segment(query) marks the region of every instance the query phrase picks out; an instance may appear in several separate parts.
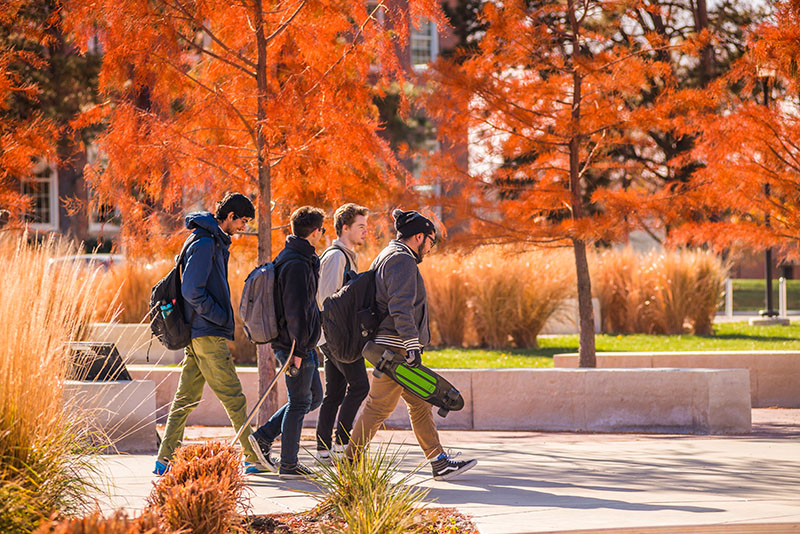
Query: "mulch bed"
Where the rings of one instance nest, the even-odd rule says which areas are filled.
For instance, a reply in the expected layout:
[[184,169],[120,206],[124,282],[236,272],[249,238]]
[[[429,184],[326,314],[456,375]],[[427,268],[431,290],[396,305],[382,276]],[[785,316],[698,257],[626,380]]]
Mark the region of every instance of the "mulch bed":
[[[254,533],[263,534],[323,534],[324,532],[339,531],[345,527],[344,521],[334,515],[328,515],[321,517],[314,517],[308,514],[277,514],[248,516],[249,525]],[[478,534],[478,530],[469,518],[451,508],[431,508],[420,512],[420,519],[424,526],[423,534]]]

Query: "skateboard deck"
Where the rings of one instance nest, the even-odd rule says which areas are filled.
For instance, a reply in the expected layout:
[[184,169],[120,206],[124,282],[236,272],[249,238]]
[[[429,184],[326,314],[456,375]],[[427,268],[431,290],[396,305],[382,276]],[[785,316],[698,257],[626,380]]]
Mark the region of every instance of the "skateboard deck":
[[451,411],[461,410],[464,406],[464,399],[458,390],[447,380],[425,366],[410,367],[404,362],[396,360],[391,352],[386,351],[375,364],[374,376],[379,377],[385,374],[408,391],[429,403],[439,408],[438,412],[440,416],[444,417]]

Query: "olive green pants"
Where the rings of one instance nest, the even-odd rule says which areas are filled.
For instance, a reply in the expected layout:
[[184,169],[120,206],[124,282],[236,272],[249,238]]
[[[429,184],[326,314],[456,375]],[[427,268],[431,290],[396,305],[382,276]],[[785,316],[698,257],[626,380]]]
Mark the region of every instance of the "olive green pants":
[[[165,462],[170,459],[183,438],[186,421],[190,413],[199,403],[202,397],[203,389],[206,382],[223,405],[234,428],[238,431],[247,419],[246,400],[230,353],[224,338],[217,336],[207,336],[192,339],[191,345],[186,347],[179,384],[172,403],[166,425],[165,433],[158,452],[159,461]],[[248,440],[252,429],[246,428],[241,434],[240,439],[246,462],[257,462],[258,460]]]

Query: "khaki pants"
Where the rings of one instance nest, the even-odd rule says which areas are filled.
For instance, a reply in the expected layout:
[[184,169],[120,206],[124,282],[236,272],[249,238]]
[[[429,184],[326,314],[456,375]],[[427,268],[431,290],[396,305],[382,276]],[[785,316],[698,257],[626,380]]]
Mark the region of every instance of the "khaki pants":
[[[438,432],[433,419],[432,406],[423,400],[409,392],[385,374],[379,378],[374,377],[370,389],[363,411],[354,424],[350,441],[345,454],[351,458],[362,448],[371,441],[378,429],[394,410],[400,398],[404,400],[408,408],[412,427],[418,442],[427,459],[432,459],[444,452],[439,440]],[[382,353],[385,347],[369,342],[364,350],[365,358],[372,363],[377,360],[374,355],[375,351],[379,350],[378,354]]]
[[[165,434],[158,452],[159,461],[165,462],[170,459],[183,438],[186,421],[188,416],[201,400],[204,386],[207,382],[224,407],[234,428],[238,431],[247,419],[246,400],[231,356],[224,338],[217,336],[206,336],[193,339],[190,345],[186,347],[179,384],[172,403],[167,421]],[[248,440],[251,430],[248,426],[242,433],[239,439],[247,462],[257,462],[258,460]]]

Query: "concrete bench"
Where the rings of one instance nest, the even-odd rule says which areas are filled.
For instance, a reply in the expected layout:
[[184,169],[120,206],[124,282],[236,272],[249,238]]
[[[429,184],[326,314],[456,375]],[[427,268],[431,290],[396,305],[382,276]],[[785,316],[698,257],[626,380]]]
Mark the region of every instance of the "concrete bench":
[[[636,432],[723,433],[748,433],[750,429],[749,377],[746,370],[715,370],[635,369],[615,371],[591,369],[491,369],[469,370],[446,369],[439,371],[459,389],[465,399],[465,408],[444,418],[434,415],[440,429]],[[155,366],[129,366],[131,376],[155,381],[159,421],[164,421],[177,386],[180,369]],[[189,417],[189,424],[217,426],[230,424],[221,404],[206,385],[202,401]],[[256,402],[258,374],[256,368],[238,368],[249,408]],[[409,428],[410,424],[405,404],[401,402],[387,421],[389,427]],[[315,426],[317,412],[311,412],[305,419],[305,426]],[[282,379],[278,387],[279,403],[287,401]]]
[[[115,343],[120,354],[126,364],[144,364],[148,363],[166,365],[173,365],[181,362],[184,354],[183,350],[173,351],[167,349],[155,338],[151,336],[150,324],[100,323],[92,323],[90,327],[87,340]],[[147,361],[149,350],[149,363]]]
[[[610,352],[597,354],[597,368],[649,368],[662,367],[724,369],[748,369],[750,374],[750,384],[751,400],[753,408],[777,407],[788,408],[800,408],[800,352],[782,351],[700,351],[696,352]],[[578,354],[559,354],[554,356],[554,368],[577,368],[579,363]]]
[[748,373],[743,370],[625,369],[614,370],[594,369],[553,369],[507,370],[500,369],[475,372],[472,381],[474,430],[521,430],[674,433],[708,433],[712,434],[749,433],[751,429],[751,412]]
[[[156,387],[156,415],[158,423],[165,423],[179,381],[180,367],[131,365],[127,368],[134,379],[155,381]],[[434,418],[441,429],[472,429],[472,412],[469,398],[471,387],[471,371],[453,370],[445,370],[446,377],[465,395],[465,408],[457,412],[452,412],[443,419],[434,410]],[[187,420],[188,425],[223,426],[231,424],[221,403],[206,383],[201,403],[192,411]],[[258,399],[258,370],[252,367],[238,367],[237,371],[248,403],[248,413]],[[410,421],[405,404],[401,402],[385,423],[394,428],[410,428]],[[280,406],[288,401],[284,379],[280,379],[276,387]],[[315,427],[319,409],[305,415],[304,426]],[[324,371],[320,369],[321,378],[324,386]],[[369,379],[373,380],[370,372]]]
[[[156,451],[156,389],[154,381],[144,380],[99,382],[65,381],[63,393],[66,409],[85,417],[92,430],[106,435],[116,451],[130,453],[151,453]],[[105,443],[105,439],[98,439],[101,445]]]

